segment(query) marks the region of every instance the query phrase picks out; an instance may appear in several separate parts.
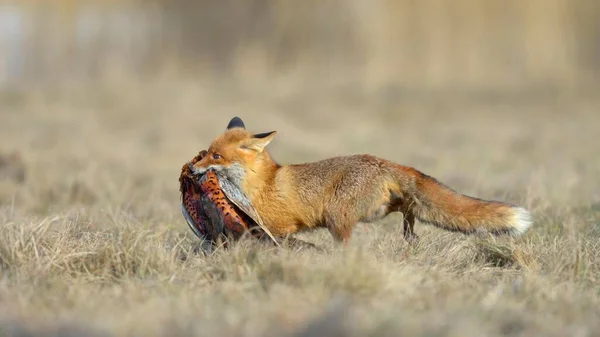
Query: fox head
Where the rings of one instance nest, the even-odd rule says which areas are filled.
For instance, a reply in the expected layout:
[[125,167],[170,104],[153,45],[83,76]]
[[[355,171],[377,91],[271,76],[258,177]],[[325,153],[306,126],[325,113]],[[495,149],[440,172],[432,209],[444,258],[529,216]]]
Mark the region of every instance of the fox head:
[[236,185],[241,186],[248,172],[260,172],[265,165],[274,164],[270,158],[265,148],[272,140],[278,132],[274,131],[258,134],[254,134],[246,130],[244,123],[239,117],[234,117],[228,124],[224,133],[217,137],[210,145],[205,156],[193,165],[191,169],[196,174],[202,174],[210,169],[223,173]]

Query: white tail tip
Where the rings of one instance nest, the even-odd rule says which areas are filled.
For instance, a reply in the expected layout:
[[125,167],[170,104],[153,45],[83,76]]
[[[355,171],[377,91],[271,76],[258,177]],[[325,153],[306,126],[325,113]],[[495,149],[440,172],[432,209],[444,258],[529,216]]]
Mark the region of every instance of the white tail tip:
[[521,235],[527,231],[532,224],[531,214],[523,208],[519,207],[512,208],[514,212],[512,221],[513,233],[515,235]]

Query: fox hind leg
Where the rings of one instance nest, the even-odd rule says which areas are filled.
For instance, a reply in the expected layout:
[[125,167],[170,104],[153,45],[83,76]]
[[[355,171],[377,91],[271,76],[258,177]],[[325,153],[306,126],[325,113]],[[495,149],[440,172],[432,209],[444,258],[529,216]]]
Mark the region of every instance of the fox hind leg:
[[403,235],[405,240],[410,243],[418,241],[419,237],[414,230],[415,216],[412,210],[410,201],[406,200],[403,198],[398,196],[391,201],[390,208],[395,212],[399,212],[403,214]]
[[403,214],[403,224],[404,236],[405,240],[409,242],[410,243],[418,241],[419,237],[415,234],[414,229],[415,216],[414,215],[409,209],[403,209],[405,210],[401,211]]

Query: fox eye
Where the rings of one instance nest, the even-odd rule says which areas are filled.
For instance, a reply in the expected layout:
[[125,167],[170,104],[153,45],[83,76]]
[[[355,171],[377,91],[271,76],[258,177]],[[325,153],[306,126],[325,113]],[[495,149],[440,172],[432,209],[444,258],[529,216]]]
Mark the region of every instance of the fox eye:
[[222,158],[221,155],[217,154],[218,153],[214,153],[213,152],[212,157],[214,160],[218,160]]

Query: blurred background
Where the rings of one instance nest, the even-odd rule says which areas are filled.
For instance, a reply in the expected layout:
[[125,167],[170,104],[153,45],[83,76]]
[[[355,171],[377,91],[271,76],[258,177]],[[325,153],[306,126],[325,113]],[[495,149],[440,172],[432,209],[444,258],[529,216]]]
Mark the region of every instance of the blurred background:
[[132,78],[150,80],[163,76],[181,76],[209,82],[231,81],[241,86],[255,86],[256,82],[282,81],[300,86],[329,86],[350,87],[361,90],[379,90],[387,88],[475,90],[490,89],[542,89],[579,85],[596,81],[600,72],[600,2],[588,0],[457,0],[360,0],[288,1],[265,0],[233,1],[175,0],[169,1],[129,0],[90,1],[76,0],[30,1],[3,1],[0,10],[0,85],[5,86],[73,82],[84,83]]
[[278,129],[278,139],[269,146],[282,163],[321,159],[326,156],[367,152],[419,168],[466,192],[499,196],[493,191],[520,191],[515,201],[522,202],[534,176],[538,187],[548,183],[542,174],[572,177],[556,193],[563,193],[566,188],[581,188],[576,195],[586,198],[581,189],[594,190],[576,177],[593,171],[588,159],[598,156],[597,140],[600,79],[600,0],[318,0],[290,1],[262,0],[85,1],[81,0],[25,1],[0,1],[0,149],[9,163],[20,157],[29,172],[43,166],[46,170],[19,180],[38,179],[61,192],[60,185],[79,181],[94,196],[108,184],[85,182],[89,174],[106,174],[105,181],[148,181],[167,193],[165,210],[178,217],[175,179],[182,164],[207,145],[235,114],[243,118],[250,129],[260,132]]

